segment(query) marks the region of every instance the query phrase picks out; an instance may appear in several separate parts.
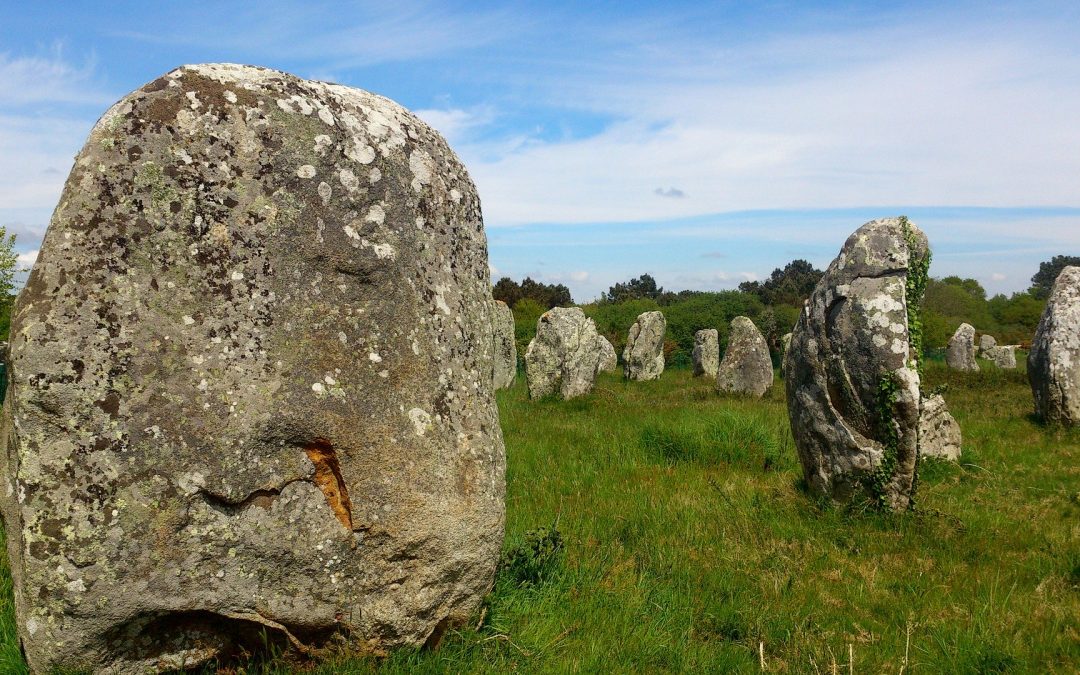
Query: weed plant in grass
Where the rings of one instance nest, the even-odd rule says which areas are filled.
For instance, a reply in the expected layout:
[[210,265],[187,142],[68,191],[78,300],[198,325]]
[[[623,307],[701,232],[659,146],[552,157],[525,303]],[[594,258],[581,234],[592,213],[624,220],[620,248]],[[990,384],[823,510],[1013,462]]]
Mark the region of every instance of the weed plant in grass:
[[[593,395],[570,401],[528,401],[524,378],[498,395],[508,455],[507,542],[496,586],[473,625],[451,632],[437,651],[402,651],[384,660],[336,660],[310,670],[315,673],[674,672],[759,672],[789,672],[847,672],[850,653],[857,673],[1077,672],[1080,652],[1080,432],[1044,428],[1031,417],[1031,396],[1023,370],[956,374],[931,361],[925,375],[927,388],[941,388],[965,434],[962,463],[924,462],[915,512],[896,515],[820,503],[805,494],[786,416],[781,380],[763,400],[719,396],[711,380],[691,377],[688,370],[667,370],[658,382],[630,383],[602,374]],[[0,670],[20,672],[8,576],[3,569]],[[279,660],[248,666],[247,672],[290,673],[300,666]]]

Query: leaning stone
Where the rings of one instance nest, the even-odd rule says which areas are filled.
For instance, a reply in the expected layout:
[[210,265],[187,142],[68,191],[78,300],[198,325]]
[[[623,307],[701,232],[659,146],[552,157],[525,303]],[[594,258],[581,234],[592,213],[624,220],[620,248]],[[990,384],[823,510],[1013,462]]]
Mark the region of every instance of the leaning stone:
[[718,368],[717,387],[720,392],[743,394],[761,398],[773,384],[773,369],[768,345],[761,333],[751,320],[739,315],[732,321],[728,339],[727,349]]
[[525,357],[526,375],[531,399],[536,399],[556,394],[565,400],[587,394],[592,390],[600,362],[601,353],[598,342],[599,337],[592,319],[588,318],[579,307],[553,308],[539,318],[535,337],[528,346]]
[[598,348],[600,352],[599,364],[598,368],[599,372],[614,372],[618,371],[617,353],[609,340],[602,335],[598,335]]
[[719,365],[719,339],[717,329],[703,329],[695,332],[695,341],[692,354],[693,376],[705,376],[711,378],[716,378]]
[[996,347],[997,343],[996,339],[991,335],[987,334],[982,334],[979,339],[979,348],[978,346],[979,355],[981,356],[986,352]]
[[504,302],[495,300],[493,305],[494,361],[494,386],[497,390],[511,387],[516,379],[517,367],[517,352],[515,338],[515,326],[513,312]]
[[936,395],[922,399],[919,422],[919,449],[921,457],[934,457],[958,462],[961,454],[962,437],[960,427],[948,410],[942,395]]
[[982,352],[981,357],[990,361],[999,368],[1004,369],[1015,369],[1017,365],[1015,354],[1016,346],[994,346]]
[[641,313],[630,329],[627,342],[623,352],[624,374],[627,379],[642,381],[659,379],[665,367],[663,348],[666,329],[666,319],[660,310]]
[[13,573],[18,636],[32,672],[75,671],[138,673],[227,664],[228,656],[269,646],[288,652],[384,652],[395,647],[437,643],[448,627],[468,620],[492,585],[503,536],[505,457],[492,386],[492,305],[485,238],[478,195],[463,165],[436,132],[401,106],[368,92],[248,66],[213,64],[182,67],[123,98],[100,119],[77,157],[32,272],[13,309],[9,392],[0,443],[0,501]]
[[946,361],[949,368],[960,371],[973,372],[979,371],[979,367],[975,359],[975,347],[974,343],[975,329],[970,324],[962,323],[949,341],[946,352]]
[[909,282],[916,290],[924,284],[930,255],[925,235],[905,218],[869,221],[850,236],[806,303],[793,334],[785,371],[788,410],[794,439],[810,492],[843,501],[864,494],[890,510],[909,506],[916,471],[920,398],[920,380],[909,334],[909,312],[916,315],[921,298],[907,293]]
[[1080,423],[1080,267],[1070,266],[1062,270],[1055,282],[1038,326],[1027,361],[1027,370],[1034,397],[1036,413],[1043,421],[1071,426]]

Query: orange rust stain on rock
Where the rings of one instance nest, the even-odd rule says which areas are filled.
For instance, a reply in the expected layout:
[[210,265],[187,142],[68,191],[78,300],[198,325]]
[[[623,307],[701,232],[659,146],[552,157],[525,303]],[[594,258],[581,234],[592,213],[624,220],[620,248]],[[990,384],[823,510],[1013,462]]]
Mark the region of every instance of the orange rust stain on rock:
[[341,523],[349,530],[353,529],[352,523],[351,504],[348,493],[347,487],[341,475],[339,463],[333,446],[325,439],[317,438],[305,447],[306,454],[315,468],[313,482],[323,493],[329,506]]

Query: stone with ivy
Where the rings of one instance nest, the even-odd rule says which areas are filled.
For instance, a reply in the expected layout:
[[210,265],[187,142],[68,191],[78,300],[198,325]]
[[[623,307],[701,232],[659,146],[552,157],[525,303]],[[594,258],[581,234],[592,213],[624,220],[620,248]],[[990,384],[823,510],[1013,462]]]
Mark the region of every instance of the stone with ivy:
[[1027,372],[1033,393],[1036,415],[1048,423],[1075,427],[1080,421],[1080,267],[1068,266],[1060,272],[1051,290],[1028,355]]
[[975,357],[975,328],[969,324],[963,322],[953,334],[948,343],[946,351],[946,363],[950,369],[966,372],[978,372],[980,369]]
[[517,350],[515,338],[515,325],[513,313],[506,303],[495,299],[493,309],[494,367],[494,386],[497,390],[511,387],[516,379],[517,367]]
[[665,362],[663,347],[666,331],[666,319],[661,311],[649,311],[639,315],[635,323],[631,326],[623,353],[624,375],[628,380],[645,381],[659,379],[664,370]]
[[493,583],[503,537],[505,455],[492,388],[492,301],[480,200],[466,169],[437,132],[397,103],[364,91],[250,66],[208,64],[181,67],[127,95],[103,114],[77,157],[12,320],[8,390],[0,439],[0,502],[11,561],[18,636],[32,672],[143,673],[227,665],[230,655],[271,650],[315,657],[437,643],[449,628],[470,619]]
[[547,311],[538,319],[536,334],[526,350],[525,359],[526,374],[530,398],[537,399],[552,396],[570,399],[588,394],[593,388],[601,357],[600,338],[593,321],[578,307],[563,308],[557,307]]
[[717,329],[701,329],[695,333],[692,355],[693,376],[704,376],[710,378],[716,378],[720,360],[719,351],[719,335]]
[[773,383],[773,367],[767,342],[761,332],[749,318],[738,315],[731,323],[726,351],[717,371],[717,387],[720,392],[745,395],[760,398],[770,389]]
[[792,335],[785,368],[787,404],[792,430],[806,482],[812,493],[841,501],[866,498],[886,510],[902,510],[911,506],[917,471],[922,327],[919,312],[928,277],[930,251],[925,235],[904,217],[869,221],[850,236],[804,306]]

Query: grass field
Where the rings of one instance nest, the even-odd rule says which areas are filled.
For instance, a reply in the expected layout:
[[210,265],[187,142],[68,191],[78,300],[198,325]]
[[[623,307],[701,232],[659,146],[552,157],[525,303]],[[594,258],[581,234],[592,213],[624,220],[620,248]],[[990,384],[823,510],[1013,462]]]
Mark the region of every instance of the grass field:
[[[686,370],[669,370],[658,383],[626,383],[614,375],[603,376],[592,396],[568,402],[529,402],[523,380],[498,396],[508,455],[507,561],[485,609],[481,627],[452,632],[437,651],[401,652],[384,661],[337,661],[312,670],[317,673],[414,672],[715,672],[900,673],[1076,672],[1080,665],[1080,433],[1045,429],[1030,418],[1031,396],[1022,371],[958,374],[930,364],[926,386],[948,385],[945,395],[965,434],[962,464],[925,463],[915,512],[892,516],[820,503],[803,491],[779,380],[763,402],[722,396]],[[2,591],[0,670],[24,672],[15,642],[10,587],[5,566]],[[278,661],[246,668],[247,672],[292,673],[297,667]],[[547,527],[545,540],[526,534]],[[549,529],[561,535],[561,549]]]

